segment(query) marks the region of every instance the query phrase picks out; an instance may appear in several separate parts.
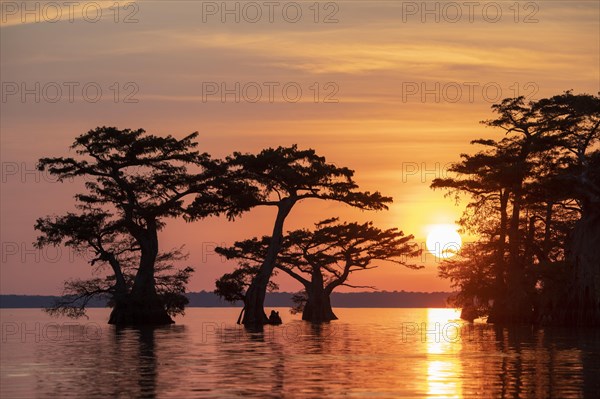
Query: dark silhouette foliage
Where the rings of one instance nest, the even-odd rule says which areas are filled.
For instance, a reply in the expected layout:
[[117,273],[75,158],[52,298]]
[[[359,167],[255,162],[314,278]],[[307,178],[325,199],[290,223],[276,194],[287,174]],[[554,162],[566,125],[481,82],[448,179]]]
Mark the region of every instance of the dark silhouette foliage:
[[[411,268],[420,268],[407,262],[407,258],[420,254],[416,244],[412,242],[413,235],[406,236],[396,228],[384,230],[374,227],[372,223],[341,223],[336,219],[328,219],[316,224],[313,231],[302,229],[288,232],[284,238],[275,265],[277,269],[291,276],[303,285],[304,293],[297,296],[298,305],[294,308],[297,312],[302,307],[304,321],[321,322],[337,319],[331,308],[330,296],[334,289],[340,286],[346,286],[358,288],[371,288],[350,285],[347,281],[351,273],[361,270],[366,270],[378,267],[374,262],[385,261]],[[217,281],[217,288],[229,283],[232,276],[242,276],[247,280],[249,274],[256,273],[270,247],[270,237],[255,238],[239,242],[228,248],[217,248],[216,251],[229,259],[237,259],[241,265],[231,274],[227,274]],[[246,285],[242,279],[233,284],[239,290],[235,297],[243,297],[241,290]]]
[[446,190],[457,199],[464,194],[470,199],[460,223],[464,229],[478,236],[479,241],[463,249],[461,256],[446,261],[440,269],[440,275],[451,280],[459,291],[453,300],[472,317],[488,316],[488,322],[503,324],[533,323],[567,325],[600,325],[600,179],[600,149],[600,96],[568,92],[528,103],[523,97],[506,99],[491,107],[496,117],[482,123],[505,132],[500,139],[480,139],[472,142],[484,148],[475,154],[461,154],[462,160],[451,167],[456,177],[434,180],[432,188]]

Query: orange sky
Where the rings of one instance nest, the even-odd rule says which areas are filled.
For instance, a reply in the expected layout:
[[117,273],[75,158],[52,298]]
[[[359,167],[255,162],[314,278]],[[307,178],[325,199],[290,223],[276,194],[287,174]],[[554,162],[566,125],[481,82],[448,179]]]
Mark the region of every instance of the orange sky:
[[[184,135],[199,130],[201,148],[219,157],[235,151],[257,151],[268,146],[297,144],[314,148],[331,162],[356,169],[356,180],[365,190],[379,190],[395,199],[389,212],[360,212],[341,205],[309,202],[299,204],[291,214],[285,228],[310,227],[313,222],[335,215],[350,221],[374,220],[380,228],[399,227],[424,243],[427,225],[454,222],[462,209],[428,187],[434,177],[445,176],[445,167],[463,152],[470,152],[468,141],[482,136],[499,137],[500,132],[484,128],[478,122],[491,116],[489,108],[494,100],[519,94],[539,98],[566,90],[593,93],[600,91],[600,9],[597,1],[554,1],[520,2],[477,2],[472,11],[462,2],[427,2],[430,12],[422,8],[425,2],[361,1],[321,2],[316,24],[314,2],[299,2],[303,14],[296,23],[289,22],[297,15],[288,2],[276,2],[271,24],[266,7],[255,24],[248,20],[256,15],[246,2],[239,3],[239,18],[207,6],[221,7],[221,2],[147,1],[115,11],[113,1],[62,11],[60,18],[41,2],[38,11],[25,15],[19,3],[2,2],[1,51],[2,90],[1,145],[2,168],[1,219],[2,258],[0,292],[57,294],[65,277],[90,277],[85,261],[49,250],[39,254],[33,248],[35,218],[69,210],[79,183],[53,183],[49,177],[29,173],[39,156],[64,155],[75,136],[99,125],[145,129],[154,134]],[[191,224],[171,221],[162,234],[163,249],[185,244],[196,271],[189,290],[211,289],[216,278],[234,266],[209,253],[213,243],[229,244],[236,240],[271,232],[273,210],[257,208],[233,224],[216,218]],[[425,270],[412,271],[389,265],[353,276],[350,283],[374,285],[383,290],[447,290],[448,282],[436,278],[436,265],[428,255]],[[225,84],[229,89],[240,83],[240,100],[202,91]],[[283,291],[300,289],[296,283],[279,277]],[[23,95],[22,88],[34,89],[38,82],[39,103],[31,93]],[[294,96],[297,86],[303,91],[296,102],[284,100]],[[91,101],[98,86],[103,91],[97,102]],[[123,102],[135,88],[134,103]],[[263,95],[253,104],[257,85]],[[268,85],[274,86],[273,101],[269,100]],[[323,102],[336,89],[333,103]],[[96,11],[102,16],[92,24]],[[316,82],[320,98],[315,102]]]

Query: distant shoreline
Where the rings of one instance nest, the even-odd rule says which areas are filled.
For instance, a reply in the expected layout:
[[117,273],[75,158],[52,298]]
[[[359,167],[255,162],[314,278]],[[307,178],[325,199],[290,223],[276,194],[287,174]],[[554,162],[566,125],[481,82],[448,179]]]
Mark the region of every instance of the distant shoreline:
[[[331,295],[332,306],[338,308],[440,308],[447,307],[447,298],[452,294],[448,292],[435,292],[381,291],[375,292],[335,293]],[[50,306],[59,296],[39,295],[9,295],[1,294],[0,299],[0,308],[41,308]],[[189,292],[187,295],[190,302],[186,307],[242,307],[241,302],[232,304],[224,301],[210,291]],[[265,302],[265,306],[272,307],[289,307],[293,306],[291,299],[293,292],[277,292],[275,293],[268,293]],[[88,304],[88,308],[97,308],[106,307],[106,301],[99,299]]]

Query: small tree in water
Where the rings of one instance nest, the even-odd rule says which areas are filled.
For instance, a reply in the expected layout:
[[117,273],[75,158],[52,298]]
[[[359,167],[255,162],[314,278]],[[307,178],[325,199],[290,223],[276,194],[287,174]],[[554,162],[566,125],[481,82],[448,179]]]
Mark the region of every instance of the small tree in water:
[[[230,303],[241,302],[245,303],[246,295],[245,296],[246,291],[251,284],[253,279],[259,271],[259,265],[255,264],[253,265],[246,261],[240,260],[239,265],[233,272],[224,274],[223,276],[216,281],[216,288],[213,292]],[[277,291],[278,285],[274,282],[270,280],[267,287],[267,292]],[[237,324],[241,323],[242,317],[245,311],[245,305],[244,305],[238,317]],[[217,252],[222,251],[222,248],[216,248]],[[275,275],[276,271],[272,273]]]
[[[351,273],[361,270],[367,270],[377,267],[373,262],[386,261],[415,269],[420,267],[406,263],[406,258],[418,255],[420,251],[415,243],[411,242],[413,235],[404,236],[403,232],[396,229],[382,230],[373,226],[371,222],[362,224],[354,223],[338,223],[337,219],[329,219],[316,224],[315,231],[299,230],[289,232],[283,240],[276,264],[276,268],[288,274],[304,286],[304,294],[296,298],[302,309],[302,320],[318,323],[338,319],[331,308],[330,295],[338,286],[346,286],[358,288],[371,288],[350,285],[347,281]],[[237,272],[245,278],[256,271],[256,267],[260,265],[269,247],[270,237],[263,237],[237,242],[231,248],[217,248],[216,251],[230,259],[239,259],[242,266],[231,274],[226,275],[216,283],[218,288]]]

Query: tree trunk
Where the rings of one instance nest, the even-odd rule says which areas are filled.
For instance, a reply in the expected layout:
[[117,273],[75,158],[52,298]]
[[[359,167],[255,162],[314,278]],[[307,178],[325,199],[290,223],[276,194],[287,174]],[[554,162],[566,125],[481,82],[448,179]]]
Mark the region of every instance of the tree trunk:
[[258,327],[270,323],[264,309],[264,302],[268,284],[275,266],[276,259],[281,247],[283,236],[283,228],[285,219],[291,210],[295,202],[293,199],[287,198],[280,201],[273,231],[267,254],[260,268],[258,273],[253,280],[245,295],[245,311],[242,323],[247,327]]
[[551,246],[551,231],[553,212],[553,208],[554,202],[549,201],[546,206],[546,213],[544,221],[545,225],[544,235],[544,239],[542,249],[544,255],[545,261],[548,261],[548,257],[550,252]]
[[315,323],[322,323],[338,319],[332,309],[330,301],[330,296],[321,291],[321,293],[311,296],[310,293],[304,308],[302,316],[302,320],[309,321]]
[[[499,297],[494,303],[492,311],[488,318],[488,322],[499,324],[527,324],[533,322],[533,310],[531,301],[529,297],[529,288],[525,280],[525,269],[520,254],[520,219],[522,200],[523,202],[522,183],[523,179],[521,176],[513,191],[513,206],[509,229],[508,228],[509,246],[509,258],[507,270],[507,285],[506,294]],[[522,150],[523,154],[527,154],[526,150]]]
[[505,297],[500,300],[498,312],[495,319],[492,321],[498,324],[527,324],[532,322],[532,307],[528,295],[528,288],[525,281],[525,269],[520,254],[520,242],[521,240],[519,228],[522,197],[521,189],[519,188],[515,195],[513,203],[513,211],[509,231],[509,256],[507,293]]
[[499,293],[505,293],[506,284],[505,280],[506,268],[505,256],[507,232],[508,214],[507,210],[509,197],[510,194],[508,190],[503,190],[500,195],[500,226],[496,254],[497,259],[496,270],[496,285]]
[[535,223],[536,221],[535,215],[529,218],[526,240],[525,239],[524,262],[525,266],[529,266],[533,264],[534,256],[535,235],[536,229]]
[[584,209],[582,216],[574,228],[568,248],[569,273],[563,298],[555,303],[554,308],[544,315],[544,321],[548,324],[568,326],[600,326],[600,210],[600,203],[593,208]]
[[[113,308],[122,307],[128,299],[129,295],[129,291],[119,262],[116,258],[112,253],[108,254],[107,252],[107,258],[115,276],[115,283],[113,297],[112,295]],[[112,318],[112,311],[111,313],[111,320]]]
[[330,296],[323,286],[324,281],[320,268],[313,268],[311,282],[311,286],[306,288],[308,298],[303,310],[302,320],[318,323],[327,322],[333,320],[337,320],[337,316],[333,312],[330,301]]
[[245,308],[244,306],[241,310],[237,320],[236,324],[241,324],[242,317],[244,313],[245,309]]
[[122,272],[121,266],[119,262],[116,257],[111,253],[105,252],[102,254],[108,262],[112,269],[115,277],[114,296],[114,300],[117,302],[122,300],[128,295],[128,290],[124,276]]
[[[495,280],[495,290],[493,298],[494,300],[489,313],[488,322],[493,322],[500,317],[502,311],[501,307],[503,299],[507,295],[506,276],[507,272],[505,258],[507,230],[508,218],[508,213],[507,209],[510,192],[507,190],[501,190],[500,195],[500,217],[499,236],[496,249]],[[462,309],[465,314],[465,320],[469,320],[473,314],[472,309]],[[463,317],[461,311],[461,319]]]
[[253,280],[245,295],[244,304],[245,310],[242,321],[242,324],[248,327],[259,327],[263,325],[268,324],[269,320],[264,310],[264,302],[266,294],[266,289],[271,274],[261,268],[259,273]]
[[520,262],[519,253],[520,232],[519,232],[522,195],[522,189],[519,187],[514,193],[513,206],[509,230],[509,262],[510,274],[514,274],[519,267]]
[[166,311],[164,304],[157,294],[141,298],[130,295],[126,300],[116,304],[111,313],[109,320],[109,324],[121,326],[165,325],[175,323]]
[[158,241],[157,234],[155,229],[151,229],[147,236],[137,238],[141,248],[140,264],[130,295],[124,300],[116,303],[109,320],[109,324],[122,325],[160,325],[175,323],[168,314],[162,301],[156,291],[154,275],[155,264],[158,253]]

